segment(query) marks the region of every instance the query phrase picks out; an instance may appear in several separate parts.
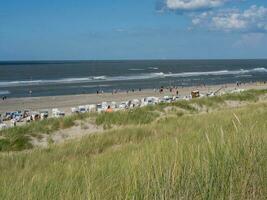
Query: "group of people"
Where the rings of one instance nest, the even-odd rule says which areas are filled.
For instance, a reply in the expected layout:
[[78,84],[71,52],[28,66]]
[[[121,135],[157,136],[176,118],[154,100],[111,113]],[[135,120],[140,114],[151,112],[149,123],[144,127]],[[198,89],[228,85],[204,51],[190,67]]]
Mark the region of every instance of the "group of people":
[[[136,90],[137,91],[141,92],[143,90],[141,88],[137,89],[139,90],[131,89],[126,90],[126,93],[133,92],[133,94]],[[120,92],[122,90],[117,89],[113,89],[112,92],[112,94],[116,94]],[[103,94],[104,92],[104,90],[98,90],[97,89],[96,94]]]
[[[176,87],[167,87],[166,89],[170,91],[172,94],[175,90],[176,95],[180,94],[179,93],[178,88]],[[158,89],[154,88],[154,92],[158,92],[157,91],[160,93],[163,93],[165,89],[164,86],[162,86]],[[139,89],[135,90],[137,89],[132,89],[126,90],[127,95],[130,91],[131,92],[133,93],[137,91],[141,92],[142,90],[140,87]],[[113,91],[112,89],[112,94],[117,94],[118,92],[122,92],[118,89],[114,89]],[[97,89],[96,94],[102,94],[105,92],[102,90],[98,90]]]
[[[179,93],[178,88],[176,87],[170,87],[165,89],[169,90],[170,93],[173,93],[175,90],[175,92],[178,97]],[[165,86],[161,86],[159,90],[160,93],[163,93],[165,88],[163,87]],[[154,89],[155,92],[158,90]]]

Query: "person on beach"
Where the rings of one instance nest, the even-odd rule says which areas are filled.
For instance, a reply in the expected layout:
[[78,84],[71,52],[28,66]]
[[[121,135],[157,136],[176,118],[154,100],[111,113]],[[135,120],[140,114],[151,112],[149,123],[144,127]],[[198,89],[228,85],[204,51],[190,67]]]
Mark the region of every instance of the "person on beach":
[[109,113],[113,112],[112,108],[110,107],[112,106],[108,106],[107,110],[105,111],[108,113]]
[[13,127],[16,127],[16,119],[12,119],[11,121],[13,125]]

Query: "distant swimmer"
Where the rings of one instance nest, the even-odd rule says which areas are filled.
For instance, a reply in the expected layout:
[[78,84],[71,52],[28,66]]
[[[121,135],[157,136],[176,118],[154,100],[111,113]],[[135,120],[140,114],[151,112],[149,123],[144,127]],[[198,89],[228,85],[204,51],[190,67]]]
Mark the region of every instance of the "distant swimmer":
[[29,90],[29,94],[32,95],[32,90]]

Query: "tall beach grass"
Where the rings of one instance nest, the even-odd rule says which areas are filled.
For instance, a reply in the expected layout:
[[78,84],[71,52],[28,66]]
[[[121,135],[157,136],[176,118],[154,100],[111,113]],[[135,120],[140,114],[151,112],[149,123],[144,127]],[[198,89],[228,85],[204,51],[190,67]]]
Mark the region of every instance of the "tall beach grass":
[[267,103],[249,105],[243,108],[235,109],[226,109],[209,113],[204,113],[193,115],[185,115],[177,117],[172,115],[162,118],[156,122],[145,124],[133,124],[117,130],[110,130],[98,135],[93,135],[85,138],[81,141],[74,141],[58,146],[51,146],[47,149],[36,149],[30,152],[0,154],[0,196],[4,199],[133,199],[265,199],[267,194],[267,122]]

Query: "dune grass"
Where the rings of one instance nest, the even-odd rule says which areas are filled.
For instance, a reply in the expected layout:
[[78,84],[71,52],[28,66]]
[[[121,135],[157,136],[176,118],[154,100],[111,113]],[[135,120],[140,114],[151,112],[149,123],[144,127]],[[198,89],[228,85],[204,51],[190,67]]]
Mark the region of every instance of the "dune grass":
[[227,94],[220,97],[224,100],[241,101],[252,101],[256,102],[262,94],[263,95],[267,93],[267,91],[266,89],[260,90],[250,89],[252,90],[248,90],[238,93]]
[[0,139],[0,151],[18,151],[32,148],[33,147],[30,142],[30,136],[37,137],[41,137],[41,134],[49,134],[60,129],[65,129],[74,126],[76,120],[82,120],[92,115],[86,114],[80,114],[78,115],[74,115],[62,118],[52,118],[45,120],[30,123],[22,126],[18,126],[7,129],[4,130],[0,132],[0,135],[5,137],[2,139]]
[[215,96],[207,98],[195,99],[190,102],[199,105],[200,107],[204,107],[204,106],[212,108],[218,107],[216,106],[220,105],[224,105],[226,101],[232,101],[245,102],[243,101],[250,102],[256,102],[258,101],[260,96],[266,94],[267,94],[267,90],[249,90],[238,93],[230,93],[220,96]]
[[24,152],[18,153],[0,154],[0,196],[4,199],[133,199],[265,199],[267,186],[267,133],[267,104],[254,104],[241,108],[232,110],[228,109],[213,112],[194,115],[185,115],[178,117],[173,116],[162,118],[156,123],[133,125],[84,138],[82,141],[70,142],[60,146],[52,146],[47,149],[36,149],[28,153]]
[[128,125],[137,124],[135,125],[142,124],[146,124],[150,123],[154,120],[159,116],[159,114],[155,112],[149,110],[149,108],[145,108],[141,109],[137,108],[138,109],[133,109],[126,111],[122,111],[110,113],[103,113],[97,116],[96,119],[96,124],[99,125],[111,126],[112,125]]

